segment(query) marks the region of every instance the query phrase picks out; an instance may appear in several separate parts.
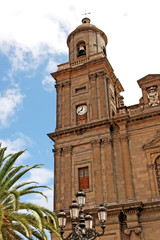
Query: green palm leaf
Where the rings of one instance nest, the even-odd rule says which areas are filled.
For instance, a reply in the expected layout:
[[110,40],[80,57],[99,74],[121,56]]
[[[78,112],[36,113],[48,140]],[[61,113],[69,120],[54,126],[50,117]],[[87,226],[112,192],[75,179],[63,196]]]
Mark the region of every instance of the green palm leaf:
[[55,233],[61,239],[59,232],[57,220],[56,215],[51,211],[45,208],[35,204],[31,203],[21,202],[21,197],[30,195],[31,194],[36,194],[41,195],[47,199],[47,197],[39,189],[41,188],[46,189],[50,189],[49,187],[37,184],[37,182],[31,181],[27,181],[17,184],[17,181],[21,180],[24,175],[32,169],[36,168],[40,168],[41,164],[37,164],[33,166],[29,167],[28,165],[24,166],[23,165],[17,166],[14,165],[17,159],[25,151],[21,151],[17,153],[5,156],[5,152],[8,148],[2,148],[0,143],[0,240],[21,240],[27,239],[32,240],[34,239],[47,240],[45,230]]

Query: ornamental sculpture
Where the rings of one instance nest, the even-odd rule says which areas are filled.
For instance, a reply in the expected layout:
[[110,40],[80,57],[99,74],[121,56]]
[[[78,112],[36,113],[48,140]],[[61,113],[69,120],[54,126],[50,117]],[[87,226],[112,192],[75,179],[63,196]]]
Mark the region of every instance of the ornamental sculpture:
[[147,92],[148,92],[148,105],[151,106],[155,106],[159,104],[159,102],[157,88],[156,86],[153,86],[149,88]]

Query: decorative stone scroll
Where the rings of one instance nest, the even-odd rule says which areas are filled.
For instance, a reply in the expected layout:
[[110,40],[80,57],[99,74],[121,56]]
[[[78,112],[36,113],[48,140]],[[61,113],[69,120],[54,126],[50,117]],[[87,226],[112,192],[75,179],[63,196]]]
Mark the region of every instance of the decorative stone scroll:
[[108,137],[110,138],[103,138],[102,141],[102,146],[106,144],[111,144],[112,142],[112,138]]
[[158,94],[157,87],[155,86],[153,86],[147,89],[148,103],[149,106],[155,106],[159,104]]
[[66,81],[62,83],[62,87],[69,87],[71,85],[70,81]]
[[129,140],[129,136],[126,134],[122,135],[121,135],[120,139],[121,143],[124,142],[128,142]]
[[124,97],[120,95],[118,99],[119,103],[120,108],[121,107],[124,107]]
[[62,88],[62,84],[60,83],[61,84],[57,83],[56,82],[55,87],[57,90]]
[[139,234],[140,234],[142,230],[141,231],[141,227],[137,227],[133,228],[126,228],[124,231],[124,232],[126,235],[130,235],[132,231],[133,232],[134,230],[134,233],[138,235]]
[[70,153],[72,150],[72,146],[67,146],[63,148],[63,151],[66,153]]
[[62,149],[60,148],[55,148],[54,150],[53,148],[54,155],[57,156],[57,155],[60,156],[62,151]]
[[96,140],[94,140],[91,142],[93,150],[95,148],[99,148],[100,146],[100,139]]

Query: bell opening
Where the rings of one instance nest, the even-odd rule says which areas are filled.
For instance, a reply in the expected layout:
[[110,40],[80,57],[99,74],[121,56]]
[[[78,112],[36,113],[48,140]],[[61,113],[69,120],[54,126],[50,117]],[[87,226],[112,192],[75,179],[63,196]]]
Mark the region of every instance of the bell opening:
[[77,49],[77,57],[83,56],[86,55],[86,49],[85,42],[80,42],[82,43],[78,44]]

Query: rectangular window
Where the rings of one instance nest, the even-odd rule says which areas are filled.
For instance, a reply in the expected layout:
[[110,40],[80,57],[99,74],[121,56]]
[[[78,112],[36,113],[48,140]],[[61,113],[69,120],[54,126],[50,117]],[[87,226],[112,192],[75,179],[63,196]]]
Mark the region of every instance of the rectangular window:
[[87,86],[75,89],[75,93],[78,94],[85,92],[86,92],[86,87]]
[[79,189],[83,189],[81,190],[85,189],[88,189],[89,187],[89,174],[88,167],[83,167],[85,168],[80,168],[78,169],[79,177]]

